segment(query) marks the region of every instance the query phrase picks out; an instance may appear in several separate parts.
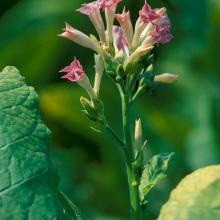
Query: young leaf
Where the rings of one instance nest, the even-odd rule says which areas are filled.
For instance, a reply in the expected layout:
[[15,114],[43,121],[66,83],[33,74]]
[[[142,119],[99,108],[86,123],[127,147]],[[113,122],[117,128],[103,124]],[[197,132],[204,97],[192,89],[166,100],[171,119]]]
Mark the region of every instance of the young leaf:
[[210,166],[205,168],[200,169],[189,175],[182,180],[175,190],[173,190],[169,199],[167,203],[162,207],[158,220],[212,220],[220,220],[220,193],[219,195],[220,187],[220,166]]
[[160,154],[153,157],[152,157],[144,167],[141,178],[140,183],[139,190],[140,200],[142,205],[145,205],[147,202],[147,196],[150,190],[156,185],[159,180],[167,176],[166,175],[165,173],[168,167],[168,163],[173,153],[168,153],[170,154],[165,153],[164,154]]
[[38,108],[38,96],[32,87],[28,87],[19,72],[15,67],[6,67],[0,74],[0,162],[0,219],[34,220],[45,219],[43,220],[60,219],[67,219],[63,210],[64,208],[59,198],[58,185],[59,179],[50,159],[47,146],[50,132],[41,119]]

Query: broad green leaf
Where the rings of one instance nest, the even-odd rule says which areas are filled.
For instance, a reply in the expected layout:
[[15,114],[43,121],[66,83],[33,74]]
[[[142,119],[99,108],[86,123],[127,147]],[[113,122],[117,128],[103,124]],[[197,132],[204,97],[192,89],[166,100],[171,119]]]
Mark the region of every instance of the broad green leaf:
[[142,174],[142,175],[139,188],[139,192],[140,196],[141,204],[144,205],[147,203],[147,196],[150,190],[156,185],[158,181],[167,176],[166,175],[165,173],[168,167],[168,163],[173,153],[168,153],[170,154],[165,153],[164,154],[160,154],[153,157],[152,157],[144,167]]
[[200,169],[191,174],[182,180],[175,190],[171,194],[170,198],[166,204],[162,208],[158,220],[212,220],[220,220],[220,166],[210,166],[205,168]]
[[[63,204],[58,189],[58,185],[59,179],[55,170],[50,160],[48,150],[48,140],[50,135],[50,131],[44,124],[39,114],[38,105],[38,97],[33,88],[26,85],[24,78],[20,75],[18,70],[14,67],[6,67],[0,74],[0,220],[9,220],[13,219],[20,220],[37,220],[42,219],[46,220],[65,219],[69,219],[64,215],[63,208]],[[80,219],[76,217],[71,219]]]

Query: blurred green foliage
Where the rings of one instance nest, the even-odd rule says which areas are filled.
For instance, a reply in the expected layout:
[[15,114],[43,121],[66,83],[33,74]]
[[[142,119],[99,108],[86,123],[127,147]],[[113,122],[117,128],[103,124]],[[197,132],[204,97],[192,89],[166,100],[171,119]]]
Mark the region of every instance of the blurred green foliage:
[[[128,200],[127,185],[120,151],[108,135],[94,132],[89,126],[96,127],[82,114],[79,99],[80,95],[85,95],[81,88],[68,82],[61,80],[58,71],[69,63],[75,55],[82,63],[87,74],[93,79],[93,53],[57,36],[67,21],[75,27],[87,33],[95,33],[93,28],[86,16],[73,11],[85,2],[81,0],[9,0],[0,2],[0,68],[9,65],[17,66],[25,75],[29,84],[34,86],[40,95],[42,115],[53,133],[53,138],[51,146],[51,153],[54,164],[58,168],[61,179],[61,188],[93,219],[128,219]],[[220,67],[219,63],[220,53],[220,2],[216,0],[207,1],[203,0],[151,0],[153,7],[159,7],[166,6],[173,26],[172,31],[175,37],[169,45],[159,47],[156,56],[156,73],[169,72],[179,74],[179,82],[173,85],[161,85],[153,92],[152,96],[141,96],[134,110],[134,116],[143,120],[144,134],[148,140],[148,148],[145,155],[147,159],[154,154],[164,152],[175,152],[168,174],[168,178],[162,181],[150,195],[146,215],[149,220],[154,219],[158,216],[161,205],[167,201],[169,193],[184,176],[197,168],[212,164],[219,163],[220,157],[220,94]],[[106,76],[103,81],[101,96],[105,104],[106,113],[113,127],[119,132],[121,131],[120,123],[121,118],[120,111],[116,107],[119,103],[119,98],[113,85]],[[130,8],[134,21],[138,14],[138,11],[143,4],[144,0],[127,0],[126,5]]]

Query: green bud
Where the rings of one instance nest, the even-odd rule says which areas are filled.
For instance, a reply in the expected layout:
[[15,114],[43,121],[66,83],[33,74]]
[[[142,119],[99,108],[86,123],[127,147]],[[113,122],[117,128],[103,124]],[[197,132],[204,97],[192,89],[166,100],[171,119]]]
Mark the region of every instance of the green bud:
[[145,66],[149,66],[149,65],[154,63],[154,54],[152,54],[150,55],[145,57],[143,61],[145,65]]
[[154,81],[154,76],[153,65],[151,64],[143,74],[142,79],[140,81],[139,86],[150,87],[151,87]]
[[118,76],[120,76],[122,78],[127,74],[125,72],[122,64],[119,64],[117,67],[117,71],[116,69]]
[[132,63],[128,63],[124,68],[125,69],[125,73],[128,75],[132,73]]
[[90,101],[84,97],[80,97],[80,102],[82,105],[84,109],[83,111],[87,116],[90,119],[94,121],[98,121],[99,118],[98,115],[97,111],[96,111]]
[[135,61],[134,61],[132,65],[132,74],[139,74],[143,71],[144,67],[143,63],[139,60]]
[[103,102],[99,99],[94,99],[93,102],[94,107],[95,111],[99,114],[103,114],[104,112],[104,106]]
[[135,146],[137,151],[140,151],[143,144],[142,141],[142,124],[140,119],[139,119],[135,121],[135,136],[134,134],[135,138]]

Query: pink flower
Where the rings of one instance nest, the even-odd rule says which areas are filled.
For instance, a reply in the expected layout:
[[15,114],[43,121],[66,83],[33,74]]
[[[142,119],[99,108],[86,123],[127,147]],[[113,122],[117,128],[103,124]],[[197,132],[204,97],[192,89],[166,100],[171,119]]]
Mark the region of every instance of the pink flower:
[[152,23],[156,25],[165,25],[171,27],[171,24],[169,18],[167,14],[166,8],[159,8],[161,9],[157,9],[155,10],[159,16],[160,17],[153,22]]
[[134,36],[133,32],[133,28],[130,17],[130,12],[125,12],[125,7],[122,14],[116,14],[115,17],[118,21],[119,22],[126,39],[131,49],[132,46],[133,34]]
[[88,15],[91,21],[95,27],[99,35],[100,39],[102,43],[105,43],[106,39],[105,34],[105,29],[102,17],[101,17],[99,5],[97,1],[87,4],[83,4],[82,7],[77,10],[78,11],[86,15]]
[[144,23],[149,23],[154,21],[160,17],[160,16],[156,11],[151,9],[150,5],[148,4],[146,0],[145,1],[145,3],[142,9],[140,10],[139,15],[141,19]]
[[164,8],[156,9],[155,10],[156,12],[160,17],[151,23],[149,23],[141,34],[141,42],[143,42],[148,35],[149,35],[151,31],[152,32],[156,24],[157,25],[165,25],[170,27],[171,25],[168,17],[166,12],[166,8],[162,7]]
[[63,33],[58,36],[60,36],[68,39],[71,40],[76,43],[84,47],[89,48],[97,52],[99,51],[99,46],[97,42],[89,38],[88,36],[81,32],[75,29],[67,23],[66,22],[66,26]]
[[91,98],[96,99],[97,97],[86,74],[85,74],[82,66],[78,60],[76,59],[74,59],[70,65],[66,67],[59,71],[59,72],[66,73],[65,75],[61,77],[69,80],[72,82],[76,82],[83,88],[87,91]]
[[114,9],[117,5],[120,1],[121,3],[121,0],[98,0],[99,4],[99,7],[103,9],[108,8]]
[[169,26],[165,25],[157,25],[153,28],[155,29],[150,33],[150,35],[154,40],[156,43],[165,44],[170,42],[173,37],[169,32]]
[[85,75],[84,70],[83,72],[83,68],[80,63],[77,59],[74,59],[70,65],[71,66],[68,66],[59,71],[60,72],[68,73],[60,78],[66,78],[71,81],[76,82],[83,79]]
[[140,11],[139,14],[140,16],[136,23],[135,28],[135,32],[132,44],[133,49],[137,48],[137,47],[148,35],[151,30],[152,32],[153,27],[157,24],[160,25],[162,21],[165,21],[165,17],[164,14],[166,13],[166,9],[165,8],[157,9],[153,10],[147,2],[145,0],[145,3],[143,7]]
[[129,47],[122,30],[119,26],[114,26],[113,29],[114,42],[114,46],[117,54],[119,52],[122,50],[124,54],[124,56],[126,59],[129,55]]

